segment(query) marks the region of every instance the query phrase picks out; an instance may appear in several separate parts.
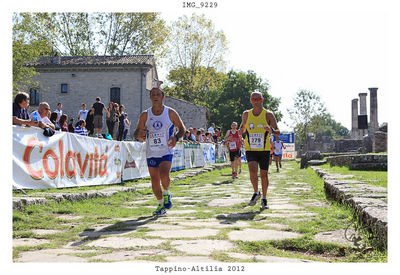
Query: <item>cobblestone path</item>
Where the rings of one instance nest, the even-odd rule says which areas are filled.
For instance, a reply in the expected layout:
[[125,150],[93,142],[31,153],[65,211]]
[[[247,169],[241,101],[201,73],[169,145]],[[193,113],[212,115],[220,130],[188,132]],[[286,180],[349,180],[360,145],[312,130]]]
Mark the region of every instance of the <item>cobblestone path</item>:
[[[156,201],[151,192],[150,182],[138,184],[134,187],[141,195],[135,196],[133,200],[121,201],[121,207],[131,209],[139,207],[149,211],[147,215],[133,215],[129,217],[106,219],[90,224],[74,236],[74,241],[63,242],[63,238],[57,237],[68,233],[68,229],[32,229],[30,237],[14,238],[13,247],[30,247],[13,258],[15,262],[119,262],[123,261],[138,262],[306,262],[341,260],[339,256],[288,245],[288,241],[300,240],[305,243],[332,245],[340,250],[352,248],[353,244],[345,238],[345,230],[349,218],[323,197],[314,196],[316,187],[307,181],[306,171],[298,169],[298,164],[294,162],[284,162],[280,173],[271,168],[268,200],[270,208],[260,211],[260,199],[256,206],[246,206],[252,194],[252,190],[246,164],[238,179],[231,180],[230,167],[175,181],[171,185],[173,206],[164,217],[154,217],[150,215],[155,208]],[[82,224],[84,216],[67,213],[56,216],[72,229]]]

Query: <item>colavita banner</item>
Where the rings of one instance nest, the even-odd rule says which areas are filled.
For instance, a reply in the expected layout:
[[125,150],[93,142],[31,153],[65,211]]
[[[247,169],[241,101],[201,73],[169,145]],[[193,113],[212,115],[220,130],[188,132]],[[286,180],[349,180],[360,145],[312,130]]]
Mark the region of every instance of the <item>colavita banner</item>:
[[53,136],[49,137],[44,136],[42,129],[31,127],[21,127],[13,126],[13,177],[15,187],[29,189],[56,188],[96,185],[119,183],[121,180],[121,142],[111,141],[103,139],[97,139],[64,132],[56,132]]

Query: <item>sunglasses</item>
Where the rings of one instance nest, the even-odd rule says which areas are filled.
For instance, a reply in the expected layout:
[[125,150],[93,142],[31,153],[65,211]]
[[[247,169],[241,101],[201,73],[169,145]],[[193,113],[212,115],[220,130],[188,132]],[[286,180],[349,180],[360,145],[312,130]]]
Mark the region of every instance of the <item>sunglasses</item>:
[[260,102],[264,99],[260,98],[251,98],[250,101],[253,102]]

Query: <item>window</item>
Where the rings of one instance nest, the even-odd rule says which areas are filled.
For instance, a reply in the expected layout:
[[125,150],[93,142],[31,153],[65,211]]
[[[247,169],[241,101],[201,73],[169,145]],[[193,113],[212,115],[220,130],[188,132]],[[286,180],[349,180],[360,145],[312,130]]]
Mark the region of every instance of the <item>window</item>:
[[67,93],[68,91],[68,84],[61,84],[61,93]]
[[116,103],[118,103],[120,106],[120,88],[116,87],[110,89],[110,101]]
[[30,102],[29,104],[32,105],[39,105],[40,99],[39,91],[35,88],[31,88],[29,92]]

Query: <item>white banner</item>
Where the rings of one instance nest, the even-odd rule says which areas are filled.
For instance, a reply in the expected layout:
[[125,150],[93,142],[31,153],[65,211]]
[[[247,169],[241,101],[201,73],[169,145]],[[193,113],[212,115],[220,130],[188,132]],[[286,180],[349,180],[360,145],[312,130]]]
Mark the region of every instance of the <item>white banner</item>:
[[19,188],[33,189],[70,187],[94,185],[112,184],[121,182],[121,163],[120,142],[106,140],[102,140],[70,133],[57,131],[53,136],[47,137],[43,135],[43,130],[35,127],[23,127],[13,126],[13,173],[14,185]]
[[287,149],[282,148],[282,159],[287,159],[287,160],[291,159],[295,159],[296,157],[297,152],[295,150],[295,144],[293,143],[284,143],[284,145],[286,148]]
[[172,166],[171,171],[175,171],[185,169],[185,159],[184,148],[184,144],[182,143],[177,143],[175,147],[174,148],[174,153],[172,162]]
[[211,143],[201,143],[201,149],[203,153],[204,162],[206,165],[209,164],[214,164],[215,162],[215,145]]
[[201,149],[200,144],[191,144],[187,143],[189,144],[184,144],[184,151],[185,169],[197,167],[201,167],[205,165],[203,154]]
[[121,150],[122,174],[122,179],[127,180],[149,176],[146,158],[146,143],[136,142],[126,142],[121,142],[122,146]]

